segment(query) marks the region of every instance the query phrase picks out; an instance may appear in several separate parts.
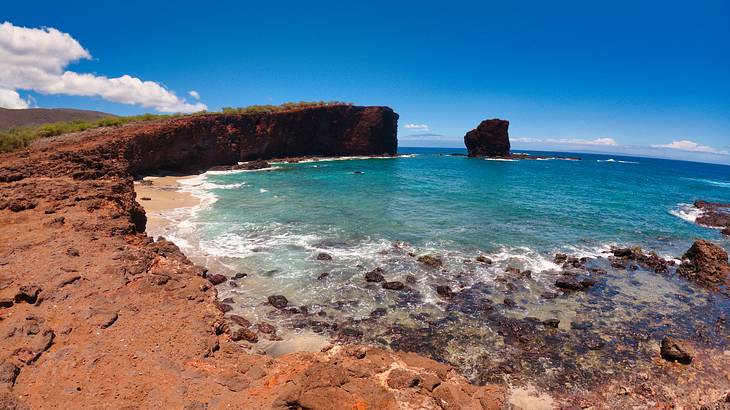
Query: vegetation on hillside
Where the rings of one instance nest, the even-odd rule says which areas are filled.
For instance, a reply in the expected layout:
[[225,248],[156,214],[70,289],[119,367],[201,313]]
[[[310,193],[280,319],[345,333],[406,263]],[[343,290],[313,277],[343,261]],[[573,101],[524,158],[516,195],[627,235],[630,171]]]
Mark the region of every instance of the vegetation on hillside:
[[[173,118],[183,116],[182,114],[165,115],[151,114],[122,117],[109,117],[96,120],[82,120],[66,121],[34,126],[13,128],[8,130],[0,130],[0,153],[13,151],[27,147],[34,139],[54,136],[73,132],[77,132],[100,127],[119,126],[129,123]],[[318,102],[287,102],[280,105],[255,105],[237,108],[229,107],[223,107],[221,114],[242,114],[279,112],[290,111],[307,108],[340,105],[352,105],[352,103],[333,101],[320,101]],[[189,115],[216,114],[207,112],[200,112]]]

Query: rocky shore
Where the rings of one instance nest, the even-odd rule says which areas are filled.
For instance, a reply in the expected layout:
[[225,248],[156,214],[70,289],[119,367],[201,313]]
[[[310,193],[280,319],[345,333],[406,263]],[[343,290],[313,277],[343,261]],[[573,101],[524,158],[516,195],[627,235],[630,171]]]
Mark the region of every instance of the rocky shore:
[[403,403],[428,408],[503,408],[507,389],[499,386],[473,386],[447,366],[416,355],[359,346],[337,346],[319,353],[296,353],[275,359],[245,348],[234,341],[205,268],[192,264],[171,241],[154,240],[145,234],[146,214],[135,198],[133,176],[160,170],[194,171],[247,159],[285,156],[395,153],[396,115],[389,108],[341,106],[256,115],[206,115],[85,132],[38,141],[31,149],[0,157],[0,328],[0,407],[5,408],[180,408],[192,409],[215,408],[399,408]]

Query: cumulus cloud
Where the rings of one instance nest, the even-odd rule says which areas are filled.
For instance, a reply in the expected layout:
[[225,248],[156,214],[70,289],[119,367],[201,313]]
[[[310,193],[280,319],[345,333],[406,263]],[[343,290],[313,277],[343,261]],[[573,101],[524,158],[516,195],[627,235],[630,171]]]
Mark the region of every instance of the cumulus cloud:
[[190,90],[188,93],[191,97],[197,100],[201,99],[200,98],[200,94],[197,91],[193,90]]
[[91,59],[91,54],[73,37],[54,28],[29,28],[16,26],[8,22],[0,24],[0,107],[19,108],[26,108],[29,104],[18,96],[17,90],[32,90],[44,94],[59,94],[79,96],[97,96],[109,101],[126,104],[135,104],[165,112],[193,112],[206,110],[207,106],[200,102],[190,103],[158,83],[151,81],[145,81],[129,75],[113,78],[87,73],[79,73],[66,70],[67,66],[82,59]]
[[405,125],[405,128],[411,130],[426,131],[430,131],[430,127],[428,125],[424,124],[418,124],[410,123]]
[[22,99],[20,95],[15,90],[0,89],[0,107],[5,108],[17,109],[30,108],[30,101]]
[[612,138],[599,138],[590,140],[582,139],[547,139],[525,138],[512,138],[511,140],[512,142],[535,143],[544,143],[563,144],[578,145],[601,146],[618,146],[617,142]]
[[656,148],[664,148],[685,151],[706,153],[723,154],[728,154],[728,151],[716,148],[710,146],[702,145],[690,140],[679,140],[677,141],[673,141],[668,144],[659,144],[651,145],[651,147]]

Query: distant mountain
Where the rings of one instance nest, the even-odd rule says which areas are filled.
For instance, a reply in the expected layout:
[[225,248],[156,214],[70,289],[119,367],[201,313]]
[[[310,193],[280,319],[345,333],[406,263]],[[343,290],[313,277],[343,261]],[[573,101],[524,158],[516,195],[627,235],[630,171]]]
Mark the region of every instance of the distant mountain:
[[51,123],[62,121],[81,120],[94,120],[106,117],[114,117],[115,115],[96,111],[72,109],[61,108],[55,109],[31,108],[33,109],[12,109],[0,108],[0,129],[6,129],[15,127]]

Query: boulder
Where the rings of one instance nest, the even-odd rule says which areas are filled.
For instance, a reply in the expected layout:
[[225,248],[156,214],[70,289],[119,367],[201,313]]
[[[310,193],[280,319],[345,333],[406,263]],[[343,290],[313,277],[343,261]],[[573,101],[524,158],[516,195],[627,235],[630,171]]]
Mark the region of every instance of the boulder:
[[692,360],[692,355],[676,340],[669,336],[663,338],[661,343],[660,354],[665,360],[677,362],[684,364],[690,364]]
[[288,305],[288,301],[286,297],[282,295],[272,295],[268,297],[268,302],[273,306],[278,309],[282,309],[286,307]]
[[489,119],[481,122],[476,129],[470,131],[465,135],[464,140],[468,153],[468,157],[506,157],[510,155],[510,143],[508,133],[509,122],[501,119]]
[[710,287],[715,288],[723,285],[727,286],[730,281],[730,265],[728,262],[728,254],[724,249],[706,240],[697,240],[682,257],[683,261],[677,270],[677,273],[688,279]]

